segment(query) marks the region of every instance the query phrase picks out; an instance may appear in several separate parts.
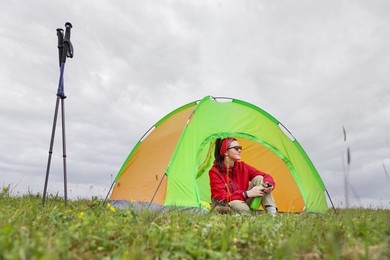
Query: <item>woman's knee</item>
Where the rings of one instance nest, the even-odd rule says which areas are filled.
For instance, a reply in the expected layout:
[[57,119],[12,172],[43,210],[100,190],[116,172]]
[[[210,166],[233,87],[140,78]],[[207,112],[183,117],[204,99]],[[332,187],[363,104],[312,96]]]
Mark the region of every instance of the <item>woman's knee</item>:
[[263,181],[264,177],[260,175],[255,177],[254,177],[251,182],[252,184],[253,182],[253,186],[256,186],[263,183]]
[[248,213],[250,212],[250,208],[249,207],[246,203],[246,202],[239,200],[234,200],[230,202],[229,203],[230,207],[234,210],[240,213]]

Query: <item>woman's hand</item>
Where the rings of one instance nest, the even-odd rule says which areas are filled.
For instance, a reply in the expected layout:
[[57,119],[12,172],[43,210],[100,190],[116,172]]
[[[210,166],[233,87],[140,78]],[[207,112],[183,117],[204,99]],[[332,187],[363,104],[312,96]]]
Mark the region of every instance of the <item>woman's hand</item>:
[[273,187],[271,183],[266,182],[264,185],[265,187],[264,188],[264,192],[267,193],[271,193],[273,189]]
[[251,190],[247,191],[248,198],[249,197],[255,197],[264,196],[264,192],[266,188],[262,186],[254,186]]

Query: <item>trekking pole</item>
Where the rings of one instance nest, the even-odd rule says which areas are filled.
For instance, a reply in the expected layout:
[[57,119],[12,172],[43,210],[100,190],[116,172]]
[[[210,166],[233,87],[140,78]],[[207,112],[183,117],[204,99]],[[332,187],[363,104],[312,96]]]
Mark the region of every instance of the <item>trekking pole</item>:
[[68,57],[73,59],[73,47],[70,38],[71,33],[70,32],[72,27],[71,23],[65,23],[65,28],[66,26],[65,37],[62,29],[57,29],[58,45],[59,54],[60,76],[57,93],[57,97],[56,102],[50,143],[48,161],[46,171],[46,175],[43,194],[42,201],[42,205],[44,208],[46,195],[49,174],[54,141],[57,121],[58,111],[60,101],[61,101],[62,131],[63,158],[64,180],[64,195],[65,207],[67,203],[67,178],[66,155],[66,150],[65,127],[65,113],[64,100],[66,97],[64,91],[63,77],[66,59]]

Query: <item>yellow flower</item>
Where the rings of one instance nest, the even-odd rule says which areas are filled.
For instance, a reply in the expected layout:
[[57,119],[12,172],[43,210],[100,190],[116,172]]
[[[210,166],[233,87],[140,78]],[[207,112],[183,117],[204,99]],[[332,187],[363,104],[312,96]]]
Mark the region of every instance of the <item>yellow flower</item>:
[[107,207],[113,212],[114,212],[117,210],[113,207],[112,207],[110,203],[107,203]]
[[78,217],[79,219],[83,219],[84,213],[83,211],[79,213]]
[[8,191],[8,187],[7,186],[3,186],[3,191],[4,193]]
[[116,211],[114,207],[110,207],[110,209],[113,213],[114,212]]

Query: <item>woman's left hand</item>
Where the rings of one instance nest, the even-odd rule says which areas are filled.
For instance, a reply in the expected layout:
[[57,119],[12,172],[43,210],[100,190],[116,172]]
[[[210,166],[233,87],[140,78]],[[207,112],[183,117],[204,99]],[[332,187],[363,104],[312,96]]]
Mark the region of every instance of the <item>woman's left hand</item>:
[[264,190],[262,190],[266,193],[271,193],[273,189],[273,185],[272,184],[267,182],[267,183],[264,184]]

